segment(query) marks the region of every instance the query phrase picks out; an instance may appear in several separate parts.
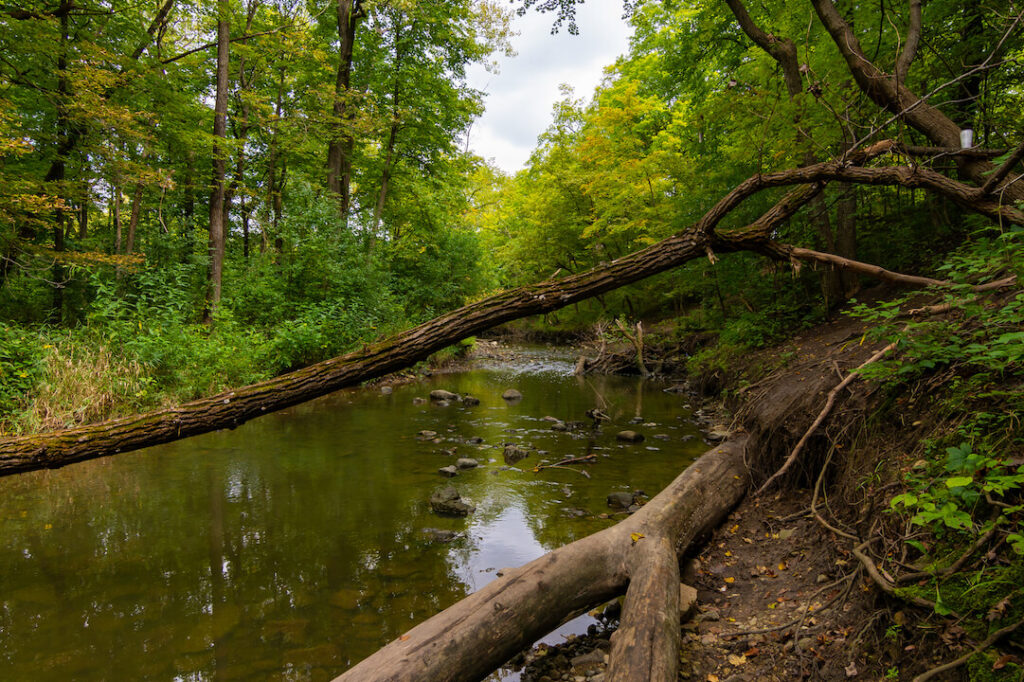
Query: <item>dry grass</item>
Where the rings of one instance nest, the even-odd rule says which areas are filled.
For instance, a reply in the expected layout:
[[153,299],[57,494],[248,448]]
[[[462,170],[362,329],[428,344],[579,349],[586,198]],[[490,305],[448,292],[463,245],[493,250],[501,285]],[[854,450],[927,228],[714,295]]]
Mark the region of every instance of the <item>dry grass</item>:
[[87,347],[66,338],[54,347],[46,359],[44,380],[13,428],[20,434],[55,430],[104,420],[155,406],[156,400],[151,389],[152,380],[139,362],[122,358],[108,346]]

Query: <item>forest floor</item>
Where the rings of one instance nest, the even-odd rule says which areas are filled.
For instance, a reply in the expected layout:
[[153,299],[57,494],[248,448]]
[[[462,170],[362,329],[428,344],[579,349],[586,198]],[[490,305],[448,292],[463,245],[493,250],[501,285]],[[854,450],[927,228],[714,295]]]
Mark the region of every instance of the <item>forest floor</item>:
[[[681,626],[682,649],[679,679],[703,681],[902,679],[956,656],[957,645],[935,647],[918,657],[920,642],[886,636],[894,623],[903,624],[909,617],[897,604],[887,603],[850,551],[856,543],[828,529],[811,511],[815,484],[824,481],[816,502],[820,515],[856,536],[871,536],[875,517],[885,508],[886,487],[891,496],[891,483],[864,476],[877,460],[863,453],[891,451],[891,444],[861,440],[857,452],[842,450],[871,407],[874,389],[856,380],[843,395],[793,471],[761,496],[750,493],[683,567],[682,582],[696,588],[696,604]],[[704,405],[706,432],[747,429],[760,452],[747,454],[754,483],[762,483],[781,463],[824,405],[829,391],[876,350],[863,341],[864,328],[861,322],[844,317],[799,334],[781,345],[752,354],[722,382],[731,398]],[[523,681],[603,680],[603,655],[609,635],[614,637],[614,621],[608,630],[577,638],[552,650],[542,647],[524,655]],[[834,474],[819,476],[829,452],[840,453]],[[707,384],[707,378],[690,377],[693,383]],[[889,440],[892,434],[879,432],[876,437]]]

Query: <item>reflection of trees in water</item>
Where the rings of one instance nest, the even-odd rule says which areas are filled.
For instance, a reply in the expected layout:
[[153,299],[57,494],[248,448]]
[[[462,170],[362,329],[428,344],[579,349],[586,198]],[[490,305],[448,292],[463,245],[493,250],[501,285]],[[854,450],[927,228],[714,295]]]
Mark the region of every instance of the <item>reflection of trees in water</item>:
[[[428,386],[397,387],[391,396],[346,393],[241,427],[118,458],[0,479],[0,515],[6,531],[0,539],[0,660],[6,679],[111,677],[169,679],[182,669],[206,679],[316,667],[334,673],[465,595],[459,572],[481,545],[472,534],[451,544],[430,544],[422,533],[424,527],[458,530],[488,526],[511,504],[522,510],[526,532],[548,549],[586,534],[610,522],[564,518],[563,509],[576,505],[600,513],[607,493],[635,480],[665,482],[682,467],[675,458],[615,449],[613,432],[641,407],[668,415],[679,399],[614,378],[588,377],[581,392],[576,378],[520,375],[499,380],[480,372],[436,379],[437,386],[476,395],[484,401],[478,408],[413,406],[412,396],[427,394]],[[491,446],[508,438],[505,424],[528,430],[515,437],[550,451],[548,458],[599,452],[590,481],[573,472],[531,472],[538,454],[522,462],[523,472],[498,472],[495,465],[456,478],[459,490],[479,507],[472,519],[442,519],[427,512],[429,491],[442,483],[435,470],[451,458],[436,451],[453,445],[418,442],[413,435],[425,427],[462,440],[479,435]],[[541,416],[586,421],[585,410],[601,405],[616,421],[601,435],[578,438],[549,431]],[[488,459],[501,451],[459,444],[458,455]],[[522,389],[524,401],[510,406],[499,398],[502,389]]]

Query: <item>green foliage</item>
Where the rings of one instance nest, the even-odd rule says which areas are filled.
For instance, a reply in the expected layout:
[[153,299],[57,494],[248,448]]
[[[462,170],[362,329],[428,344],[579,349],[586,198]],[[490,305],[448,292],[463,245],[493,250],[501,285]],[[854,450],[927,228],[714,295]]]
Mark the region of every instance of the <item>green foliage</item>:
[[0,431],[4,424],[6,415],[17,411],[24,407],[30,393],[42,376],[42,361],[46,346],[39,335],[22,328],[12,327],[0,322]]

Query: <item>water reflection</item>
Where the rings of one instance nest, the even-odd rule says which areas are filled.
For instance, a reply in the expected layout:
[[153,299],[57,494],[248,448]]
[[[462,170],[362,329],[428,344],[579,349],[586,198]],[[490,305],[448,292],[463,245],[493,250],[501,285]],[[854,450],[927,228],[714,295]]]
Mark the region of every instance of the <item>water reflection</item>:
[[[512,367],[500,365],[396,389],[388,396],[374,390],[348,392],[275,414],[241,427],[114,458],[0,480],[0,679],[153,680],[329,679],[408,628],[493,579],[498,569],[519,565],[552,548],[612,523],[597,517],[610,490],[659,490],[702,448],[679,398],[632,379],[570,377],[571,360],[540,354]],[[427,508],[429,493],[444,482],[436,471],[459,457],[474,457],[484,465],[452,480],[478,511],[467,519],[437,517]],[[554,432],[541,417],[586,421],[584,411],[600,405],[615,421],[602,432]],[[415,405],[412,400],[435,387],[475,395],[483,401],[478,407]],[[531,471],[539,461],[597,453],[588,479],[572,470]],[[636,414],[655,423],[643,445],[624,446],[615,442],[614,433]],[[503,466],[502,444],[517,443],[530,452],[514,469]],[[426,528],[463,533],[449,544],[433,541]],[[499,394],[512,386],[524,394],[522,401],[507,404]],[[437,431],[440,443],[415,438],[420,430]]]

